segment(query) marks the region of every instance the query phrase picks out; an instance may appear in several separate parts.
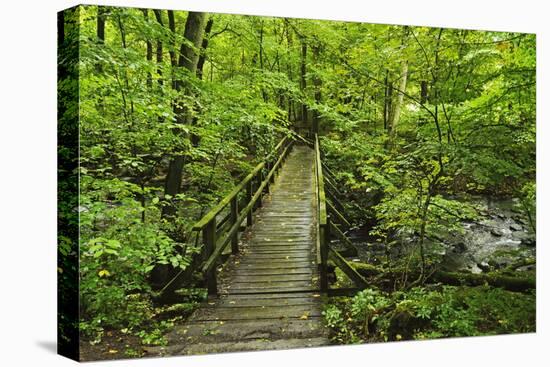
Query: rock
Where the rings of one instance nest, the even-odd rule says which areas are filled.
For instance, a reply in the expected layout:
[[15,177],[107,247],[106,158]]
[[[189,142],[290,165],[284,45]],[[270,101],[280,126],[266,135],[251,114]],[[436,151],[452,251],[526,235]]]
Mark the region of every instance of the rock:
[[491,270],[491,266],[485,261],[482,262],[477,264],[477,267],[481,269],[484,272],[489,272]]
[[522,240],[521,244],[528,247],[536,247],[536,239],[533,237],[529,237],[522,239]]
[[497,228],[492,228],[490,232],[493,236],[500,237],[504,234],[503,233],[501,229]]
[[504,214],[500,213],[496,215],[498,216],[497,217],[503,220],[507,218],[506,217]]
[[456,253],[463,253],[467,248],[464,242],[459,242],[452,245],[452,251]]
[[523,227],[520,225],[516,223],[514,223],[509,226],[509,227],[511,231],[519,231],[523,230]]
[[524,265],[526,266],[518,267],[516,270],[516,271],[521,272],[531,271],[535,270],[535,265]]
[[523,216],[519,215],[515,214],[517,215],[513,215],[512,218],[513,220],[522,225],[526,225],[527,223],[526,219]]

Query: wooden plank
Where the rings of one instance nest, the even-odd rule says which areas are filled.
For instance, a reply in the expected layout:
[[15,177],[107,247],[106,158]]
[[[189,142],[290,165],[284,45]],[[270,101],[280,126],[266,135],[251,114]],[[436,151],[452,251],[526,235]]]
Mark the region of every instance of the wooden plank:
[[218,307],[239,309],[245,307],[274,307],[297,306],[321,306],[322,302],[321,297],[314,298],[310,296],[306,297],[271,298],[252,298],[240,296],[241,297],[228,295],[220,297],[220,299],[212,303],[209,302],[205,307],[208,308],[216,308]]
[[261,289],[253,289],[255,288],[247,289],[228,289],[224,291],[230,296],[237,295],[248,295],[255,294],[253,295],[261,294],[284,293],[288,294],[294,292],[299,293],[308,292],[317,292],[319,291],[317,287],[305,287],[301,286],[297,287],[288,287],[290,286],[282,287],[272,287],[268,287]]
[[351,227],[351,225],[347,219],[332,205],[330,201],[327,201],[327,205],[330,213],[335,217],[337,218],[340,223],[348,227]]
[[290,276],[297,275],[307,275],[312,276],[316,275],[316,268],[310,267],[311,268],[304,267],[296,268],[254,268],[248,269],[242,268],[238,270],[234,276],[237,277],[243,276],[244,277],[251,277],[269,275],[286,275]]
[[250,273],[244,274],[239,273],[235,276],[231,278],[231,282],[253,282],[276,281],[312,281],[312,274],[310,271],[309,273],[295,274],[290,274],[286,273],[282,274],[257,274],[251,275]]
[[307,253],[297,253],[292,253],[248,253],[247,256],[248,261],[253,262],[260,260],[270,260],[274,262],[291,261],[302,261],[313,260],[315,259],[314,254],[306,252]]
[[255,254],[253,253],[268,254],[274,254],[283,253],[287,254],[296,253],[306,253],[312,250],[311,246],[307,245],[300,246],[274,246],[276,247],[271,246],[255,247],[248,250],[248,253]]
[[354,248],[353,244],[341,230],[335,225],[331,222],[330,224],[332,233],[336,234],[339,239],[344,242],[345,245],[349,247]]
[[368,285],[367,281],[363,277],[363,276],[356,271],[338,252],[333,249],[329,247],[329,257],[358,287],[363,289],[367,287]]
[[323,176],[325,181],[326,184],[327,182],[327,185],[332,191],[341,196],[342,194],[338,188],[337,188],[336,184],[325,176]]
[[211,321],[220,320],[224,321],[229,320],[252,320],[271,319],[290,318],[299,319],[305,315],[307,317],[320,317],[321,313],[318,308],[307,305],[296,305],[298,306],[252,307],[245,307],[237,309],[227,308],[219,308],[212,312],[208,309],[204,309],[204,314],[201,314],[194,318],[197,321]]
[[251,200],[243,210],[237,219],[236,223],[232,226],[227,235],[211,254],[209,259],[205,263],[202,269],[204,273],[211,271],[215,267],[217,260],[222,253],[226,246],[229,242],[232,236],[239,230],[240,224],[244,219],[248,212],[251,211],[256,201],[262,194],[265,186],[270,176],[274,174],[274,170],[278,167],[289,148],[288,146],[283,154],[276,163],[266,179],[262,182],[260,186],[256,191],[254,195]]

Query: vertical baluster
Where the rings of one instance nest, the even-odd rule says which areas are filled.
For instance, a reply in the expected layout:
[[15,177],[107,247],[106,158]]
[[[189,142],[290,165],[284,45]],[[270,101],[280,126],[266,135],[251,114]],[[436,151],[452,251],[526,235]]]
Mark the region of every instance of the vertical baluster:
[[[257,176],[258,188],[262,186],[261,185],[263,180],[263,170],[260,170]],[[261,208],[263,204],[262,199],[263,193],[260,193],[260,195],[258,198],[257,203],[257,207],[260,208]]]
[[[253,180],[251,180],[247,183],[246,188],[246,201],[247,205],[251,202],[252,198],[252,184]],[[248,211],[247,216],[247,226],[248,226],[252,225],[253,221],[252,216],[252,208]]]
[[319,230],[320,240],[321,259],[320,274],[320,284],[321,292],[327,292],[328,288],[328,274],[327,270],[328,252],[328,248],[330,241],[330,222],[327,217],[327,224],[320,226]]
[[[238,213],[238,195],[236,195],[231,201],[230,206],[231,204],[230,213],[231,227],[233,227],[237,221]],[[238,235],[239,231],[235,231],[235,234],[232,236],[231,241],[232,254],[236,254],[239,252],[238,243]]]
[[[216,237],[216,218],[214,217],[203,229],[203,239],[205,247],[205,258],[208,259],[211,255],[215,249]],[[217,288],[216,269],[215,265],[212,269],[205,274],[205,278],[207,285],[208,291],[208,295],[217,295]]]

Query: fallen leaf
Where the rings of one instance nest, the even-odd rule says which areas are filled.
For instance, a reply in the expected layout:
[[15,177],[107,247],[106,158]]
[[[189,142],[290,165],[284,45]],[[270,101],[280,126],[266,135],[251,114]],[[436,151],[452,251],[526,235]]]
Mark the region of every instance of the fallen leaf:
[[119,353],[118,352],[118,350],[112,349],[111,348],[108,352],[108,353],[113,354]]
[[103,269],[98,272],[99,277],[109,276],[110,274],[107,270]]

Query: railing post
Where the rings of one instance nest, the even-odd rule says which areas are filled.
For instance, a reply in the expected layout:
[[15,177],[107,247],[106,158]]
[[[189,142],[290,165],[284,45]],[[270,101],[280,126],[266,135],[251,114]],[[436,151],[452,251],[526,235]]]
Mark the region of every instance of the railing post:
[[[270,186],[271,180],[267,180],[265,188],[265,191],[268,195],[270,192]],[[266,165],[266,171],[268,175],[271,170],[272,164],[272,163],[270,160]]]
[[320,286],[321,292],[328,292],[328,273],[327,269],[328,255],[328,248],[330,241],[330,222],[327,217],[327,224],[320,226],[319,230],[320,240],[321,259],[320,272]]
[[[205,256],[207,260],[213,252],[215,248],[216,238],[216,218],[214,217],[203,229],[203,239],[205,247]],[[207,285],[208,291],[208,295],[217,295],[217,286],[216,271],[216,267],[214,267],[209,271],[205,273],[205,278]]]
[[[230,213],[231,217],[230,218],[231,223],[231,227],[237,222],[238,212],[238,195],[231,200],[230,206],[231,204]],[[236,231],[234,235],[233,235],[231,239],[231,243],[232,253],[234,254],[238,254],[239,250],[238,245],[238,232],[240,231]]]
[[[263,172],[261,169],[258,173],[257,179],[258,183],[258,188],[262,186],[261,185],[263,180]],[[262,198],[262,194],[264,193],[260,193],[260,194],[257,201],[257,207],[260,208],[263,206]]]
[[[246,201],[247,205],[249,204],[252,199],[252,192],[253,190],[252,185],[252,181],[254,180],[251,180],[247,183],[246,188]],[[248,211],[247,216],[247,226],[249,226],[253,224],[253,222],[252,209]]]

